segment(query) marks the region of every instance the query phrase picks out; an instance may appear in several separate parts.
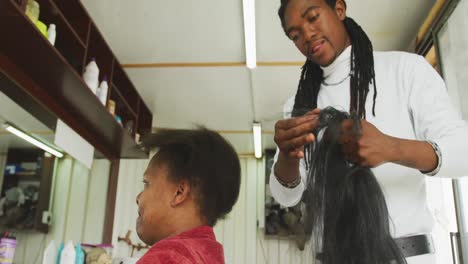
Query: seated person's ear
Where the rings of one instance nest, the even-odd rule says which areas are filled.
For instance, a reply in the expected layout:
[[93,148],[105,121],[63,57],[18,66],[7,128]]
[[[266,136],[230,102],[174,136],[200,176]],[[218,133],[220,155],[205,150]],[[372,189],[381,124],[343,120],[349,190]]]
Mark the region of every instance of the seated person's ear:
[[173,198],[171,202],[171,206],[174,207],[175,207],[181,204],[189,198],[190,194],[190,186],[188,182],[184,180],[180,182],[179,182],[176,190],[174,194]]

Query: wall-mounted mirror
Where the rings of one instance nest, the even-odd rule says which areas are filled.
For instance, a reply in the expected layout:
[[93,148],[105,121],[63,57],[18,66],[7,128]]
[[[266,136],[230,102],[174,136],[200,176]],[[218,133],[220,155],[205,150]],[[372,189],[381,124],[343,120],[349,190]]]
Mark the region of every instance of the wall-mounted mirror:
[[77,160],[55,144],[55,131],[47,126],[6,95],[0,91],[0,227],[0,231],[7,236],[14,237],[17,242],[15,253],[15,263],[31,263],[38,254],[42,253],[47,244],[52,240],[57,244],[71,240],[75,243],[84,243],[99,244],[103,242],[104,228],[110,167],[110,161],[106,159],[93,159],[90,167]]
[[[55,162],[54,154],[63,157],[63,153],[58,148],[53,146],[54,132],[39,121],[1,92],[0,97],[0,182],[1,189],[0,204],[0,225],[7,229],[22,230],[36,229],[44,232],[48,231],[49,216],[47,214]],[[43,220],[41,213],[45,211]],[[50,152],[45,151],[48,147]]]

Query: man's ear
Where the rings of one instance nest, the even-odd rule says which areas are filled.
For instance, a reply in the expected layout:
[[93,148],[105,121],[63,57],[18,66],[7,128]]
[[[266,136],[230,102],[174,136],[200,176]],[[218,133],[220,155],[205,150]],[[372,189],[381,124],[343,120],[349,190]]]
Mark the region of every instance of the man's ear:
[[172,199],[171,201],[171,205],[172,207],[176,207],[180,205],[189,198],[191,189],[189,184],[188,181],[182,180],[177,185],[177,189],[176,189]]
[[344,0],[337,0],[335,6],[335,11],[339,19],[342,21],[346,18],[346,4],[342,1]]

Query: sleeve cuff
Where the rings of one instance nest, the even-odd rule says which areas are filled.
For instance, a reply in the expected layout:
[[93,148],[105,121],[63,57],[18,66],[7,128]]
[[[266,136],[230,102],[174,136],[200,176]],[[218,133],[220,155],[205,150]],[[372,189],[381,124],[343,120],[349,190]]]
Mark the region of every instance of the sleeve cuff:
[[283,206],[287,207],[291,207],[297,205],[301,199],[304,189],[304,184],[302,179],[299,185],[293,188],[287,188],[280,184],[275,175],[273,169],[270,175],[270,179],[269,183],[271,192],[273,194],[276,201]]
[[468,141],[466,140],[466,136],[458,135],[454,140],[442,139],[434,140],[440,148],[442,155],[442,159],[440,171],[435,176],[443,178],[455,178],[464,177],[468,176],[468,163],[466,158],[468,154]]
[[430,144],[434,151],[436,155],[437,159],[437,165],[434,170],[427,172],[421,172],[424,174],[430,176],[434,176],[438,174],[442,166],[443,159],[442,152],[437,143],[433,141],[429,140],[425,141]]

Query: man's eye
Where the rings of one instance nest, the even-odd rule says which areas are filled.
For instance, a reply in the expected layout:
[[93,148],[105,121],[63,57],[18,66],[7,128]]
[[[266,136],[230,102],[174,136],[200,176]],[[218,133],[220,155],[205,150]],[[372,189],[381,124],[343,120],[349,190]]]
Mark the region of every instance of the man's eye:
[[291,40],[295,42],[296,41],[298,40],[299,36],[297,35],[292,35],[290,38]]
[[319,15],[318,13],[317,15],[311,16],[309,16],[308,21],[312,23],[313,22],[314,22],[318,19]]

